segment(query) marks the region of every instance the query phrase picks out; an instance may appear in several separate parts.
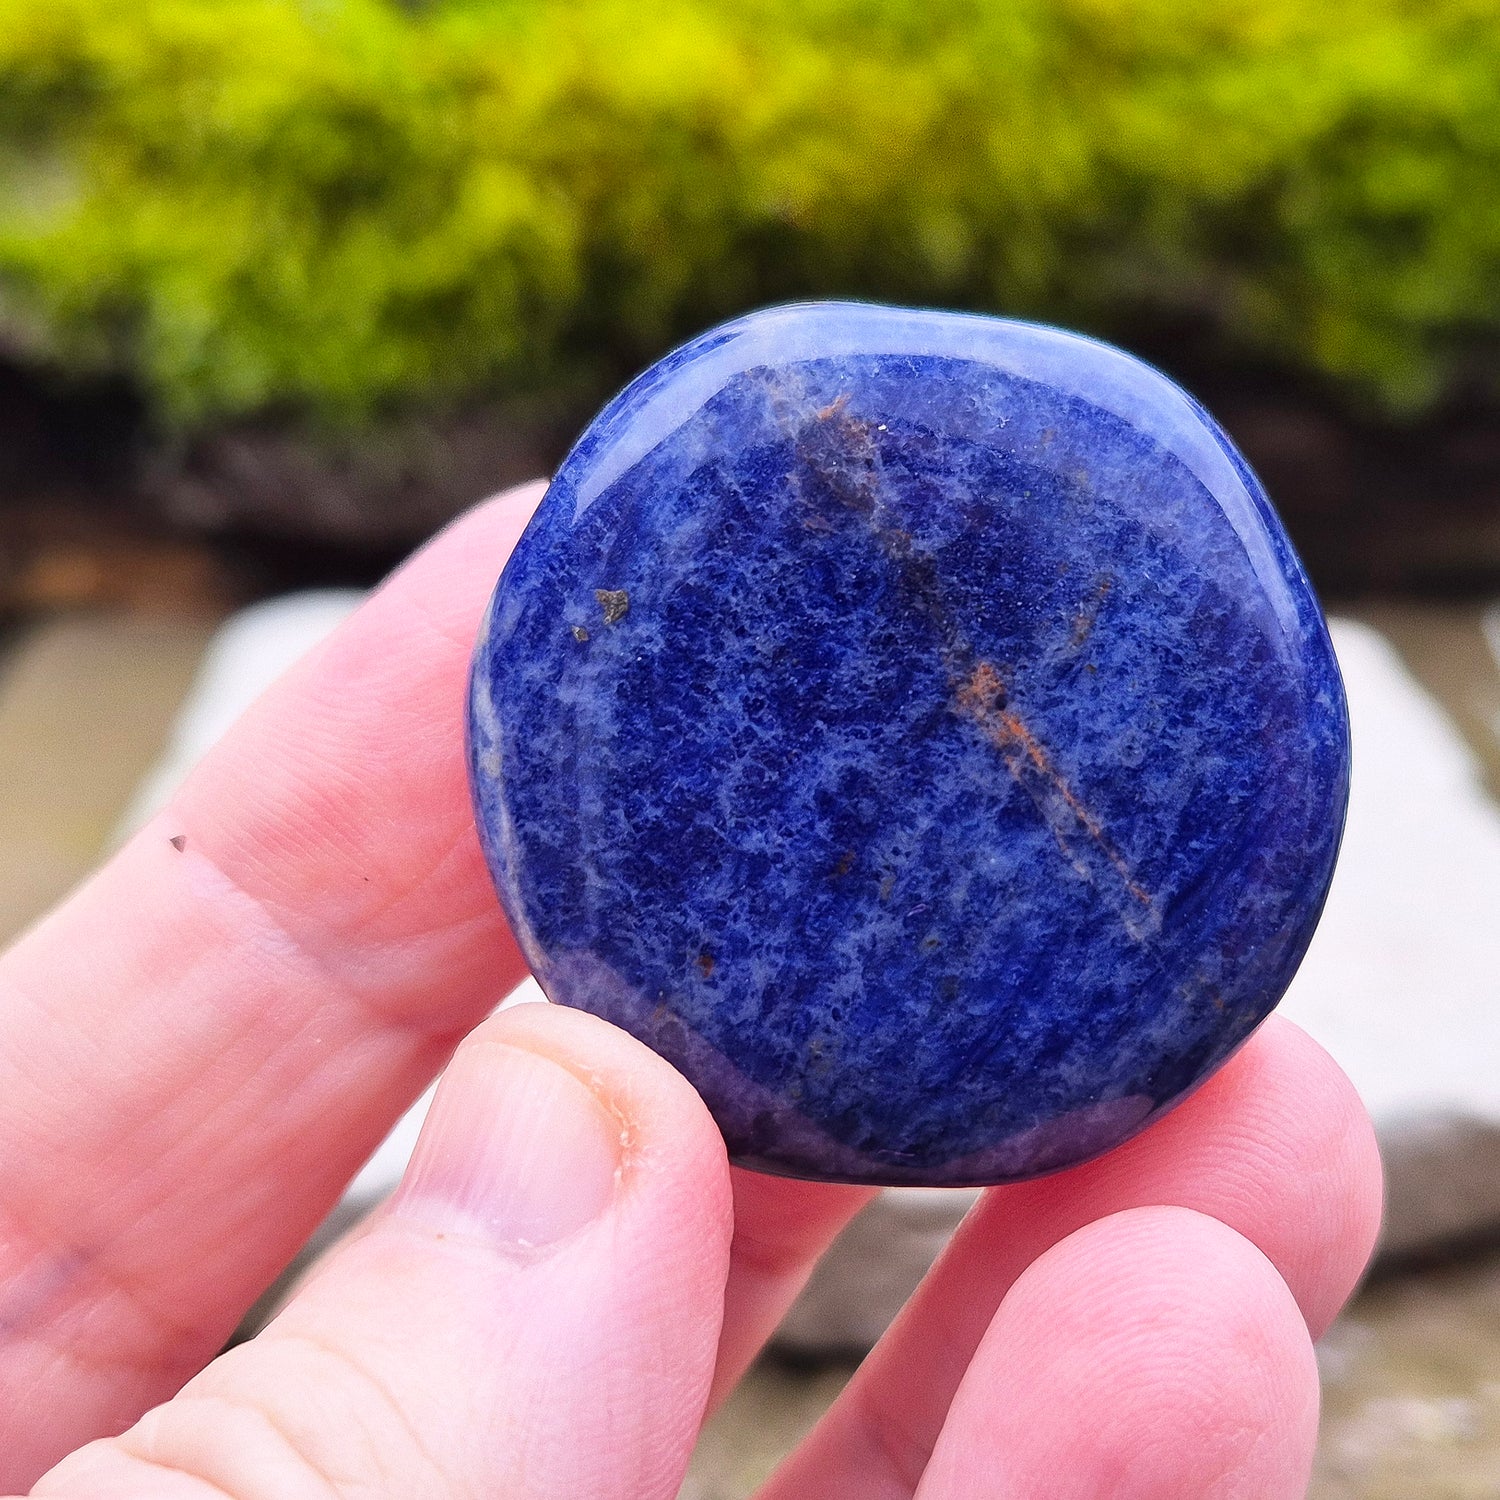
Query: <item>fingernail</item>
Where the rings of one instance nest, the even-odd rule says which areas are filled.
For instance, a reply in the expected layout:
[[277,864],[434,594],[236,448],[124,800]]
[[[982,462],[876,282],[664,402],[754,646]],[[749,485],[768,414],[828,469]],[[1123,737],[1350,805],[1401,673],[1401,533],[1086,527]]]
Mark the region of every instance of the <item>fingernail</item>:
[[622,1158],[622,1125],[577,1076],[555,1061],[522,1048],[501,1044],[482,1044],[460,1049],[441,1082],[406,1175],[391,1202],[392,1211],[436,1230],[480,1236],[500,1247],[526,1256],[554,1245],[600,1216],[613,1199]]

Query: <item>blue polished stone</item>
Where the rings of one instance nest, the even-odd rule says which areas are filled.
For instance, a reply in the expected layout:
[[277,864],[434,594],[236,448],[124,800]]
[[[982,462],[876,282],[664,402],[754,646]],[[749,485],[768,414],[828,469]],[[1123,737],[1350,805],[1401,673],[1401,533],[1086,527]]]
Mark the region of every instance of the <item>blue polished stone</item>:
[[1240,1045],[1281,996],[1310,940],[1334,864],[1346,797],[1349,741],[1341,682],[1313,592],[1257,481],[1213,419],[1161,374],[1115,349],[1053,328],[856,304],[775,308],[709,332],[646,371],[596,418],[562,466],[500,580],[474,659],[469,751],[479,829],[507,914],[546,993],[616,1021],[677,1065],[704,1094],[738,1163],[783,1174],[884,1183],[989,1183],[1055,1170],[1119,1143],[1185,1096]]

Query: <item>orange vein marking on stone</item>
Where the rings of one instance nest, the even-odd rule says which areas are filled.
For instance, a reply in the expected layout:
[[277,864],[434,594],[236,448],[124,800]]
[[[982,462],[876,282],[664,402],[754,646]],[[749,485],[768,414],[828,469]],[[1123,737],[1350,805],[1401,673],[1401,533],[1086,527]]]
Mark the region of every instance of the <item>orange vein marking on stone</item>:
[[[1132,878],[1127,864],[1098,821],[1057,772],[1046,751],[1019,716],[1006,706],[1003,680],[990,662],[981,661],[958,691],[957,700],[961,709],[976,721],[1005,757],[1013,776],[1017,776],[1012,754],[1017,750],[1050,785],[1120,875],[1128,894],[1143,906],[1151,907],[1152,897]],[[1054,827],[1054,833],[1062,844],[1060,832]]]

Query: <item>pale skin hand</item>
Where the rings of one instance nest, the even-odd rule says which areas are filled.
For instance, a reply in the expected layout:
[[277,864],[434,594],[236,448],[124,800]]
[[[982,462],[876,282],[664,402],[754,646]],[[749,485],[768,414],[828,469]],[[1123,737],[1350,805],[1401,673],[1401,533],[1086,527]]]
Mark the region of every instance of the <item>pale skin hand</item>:
[[[731,1388],[864,1193],[733,1172],[702,1102],[668,1066],[608,1024],[558,1007],[526,1006],[477,1024],[525,972],[488,883],[471,824],[459,731],[467,658],[488,589],[541,493],[535,485],[492,500],[436,539],[246,716],[160,817],[0,962],[0,1490],[84,1500],[449,1500],[673,1500],[703,1414]],[[1197,1097],[1106,1159],[1043,1181],[992,1191],[835,1408],[763,1492],[765,1500],[1289,1500],[1304,1493],[1318,1396],[1311,1343],[1348,1295],[1370,1251],[1379,1215],[1379,1169],[1368,1119],[1327,1055],[1290,1024],[1273,1019]],[[398,1198],[329,1260],[258,1340],[213,1359],[236,1321],[328,1209],[353,1170],[457,1045],[459,1050]]]

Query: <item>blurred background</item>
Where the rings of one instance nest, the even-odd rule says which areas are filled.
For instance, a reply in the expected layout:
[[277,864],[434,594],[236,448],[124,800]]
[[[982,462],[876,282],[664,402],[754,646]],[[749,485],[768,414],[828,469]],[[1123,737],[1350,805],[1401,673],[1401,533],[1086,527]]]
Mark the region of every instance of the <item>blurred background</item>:
[[[0,0],[0,940],[54,901],[160,796],[258,686],[333,624],[405,551],[482,494],[547,471],[601,400],[644,363],[718,319],[776,300],[843,295],[1039,318],[1103,335],[1160,364],[1214,410],[1260,471],[1333,615],[1355,719],[1357,776],[1347,849],[1324,928],[1286,1004],[1348,1067],[1375,1113],[1391,1167],[1391,1220],[1376,1276],[1322,1348],[1327,1407],[1316,1500],[1492,1500],[1500,1495],[1500,526],[1500,8],[1479,0],[665,0],[135,0]],[[710,1431],[688,1485],[694,1500],[738,1500],[823,1405],[954,1218],[952,1198],[884,1202],[811,1290],[780,1345]]]

